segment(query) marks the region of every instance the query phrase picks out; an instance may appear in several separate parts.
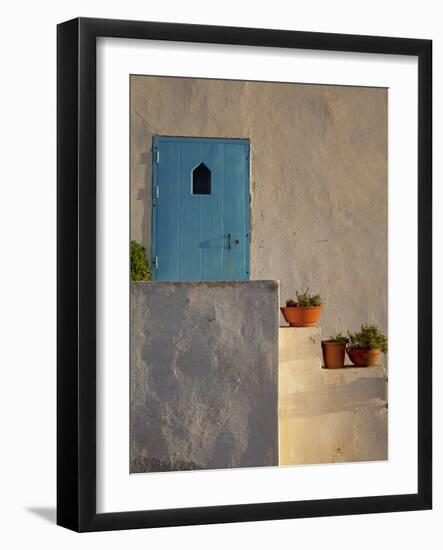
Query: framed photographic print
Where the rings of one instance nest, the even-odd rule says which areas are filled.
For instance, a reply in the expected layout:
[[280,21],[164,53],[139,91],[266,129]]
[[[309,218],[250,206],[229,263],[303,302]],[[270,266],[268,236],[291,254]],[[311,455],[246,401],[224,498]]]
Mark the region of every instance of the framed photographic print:
[[432,41],[426,40],[81,18],[58,25],[58,524],[77,531],[90,531],[429,509],[432,505],[432,310],[431,306],[432,194]]

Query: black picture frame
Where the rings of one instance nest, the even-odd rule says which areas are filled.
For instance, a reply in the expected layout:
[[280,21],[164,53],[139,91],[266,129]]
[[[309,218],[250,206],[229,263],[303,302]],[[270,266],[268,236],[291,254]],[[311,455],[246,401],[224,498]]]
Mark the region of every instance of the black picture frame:
[[[57,524],[79,532],[123,529],[359,514],[430,509],[432,505],[432,181],[432,44],[430,40],[213,26],[100,19],[79,18],[59,24],[57,31],[57,140],[57,211],[57,318]],[[418,490],[416,494],[234,505],[111,513],[96,513],[96,251],[96,41],[98,37],[126,38],[351,52],[406,55],[418,57],[418,400]]]

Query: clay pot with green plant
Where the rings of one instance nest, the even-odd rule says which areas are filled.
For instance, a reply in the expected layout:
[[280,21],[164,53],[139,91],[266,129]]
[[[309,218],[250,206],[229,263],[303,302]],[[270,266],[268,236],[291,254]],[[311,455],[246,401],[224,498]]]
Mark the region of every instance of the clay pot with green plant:
[[280,310],[287,323],[292,327],[315,327],[318,321],[319,321],[322,309],[322,301],[319,294],[313,295],[308,294],[309,289],[307,289],[302,293],[296,292],[297,301],[291,299],[286,301],[286,307],[281,307]]
[[321,342],[324,365],[325,368],[343,368],[344,366],[346,346],[349,340],[349,338],[339,333],[334,336],[328,339]]
[[354,365],[359,366],[372,366],[377,364],[381,353],[386,353],[388,350],[388,341],[385,335],[384,336],[375,324],[363,324],[361,327],[359,332],[349,333],[349,344],[347,350],[347,354]]

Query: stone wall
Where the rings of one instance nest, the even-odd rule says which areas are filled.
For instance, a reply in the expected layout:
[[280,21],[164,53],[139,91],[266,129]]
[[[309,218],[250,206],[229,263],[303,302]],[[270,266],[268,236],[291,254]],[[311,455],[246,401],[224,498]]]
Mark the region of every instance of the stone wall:
[[387,406],[387,379],[384,367],[380,366],[366,368],[322,369],[320,342],[321,328],[279,328],[279,456],[281,465],[310,464],[383,460],[388,459]]
[[150,252],[151,227],[152,135],[249,138],[251,148],[251,278],[280,280],[282,301],[294,295],[296,290],[309,286],[312,291],[321,293],[326,303],[321,323],[326,337],[336,331],[355,330],[364,322],[375,322],[385,333],[387,326],[387,90],[380,88],[333,86],[161,77],[131,76],[131,237],[145,244]]
[[271,281],[208,283],[131,283],[131,472],[264,466],[278,465],[277,373],[278,367],[278,283]]

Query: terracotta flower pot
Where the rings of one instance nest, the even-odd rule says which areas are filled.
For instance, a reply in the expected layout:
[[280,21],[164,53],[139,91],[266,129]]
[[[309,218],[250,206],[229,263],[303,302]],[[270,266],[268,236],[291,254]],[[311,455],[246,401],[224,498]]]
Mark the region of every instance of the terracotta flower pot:
[[348,355],[353,364],[357,366],[371,366],[377,363],[381,353],[381,349],[348,349],[347,352]]
[[338,342],[332,341],[322,341],[321,343],[324,362],[325,368],[343,368],[344,366],[346,344]]
[[281,311],[287,323],[292,327],[314,327],[320,318],[322,306],[308,307],[300,307],[280,307]]

